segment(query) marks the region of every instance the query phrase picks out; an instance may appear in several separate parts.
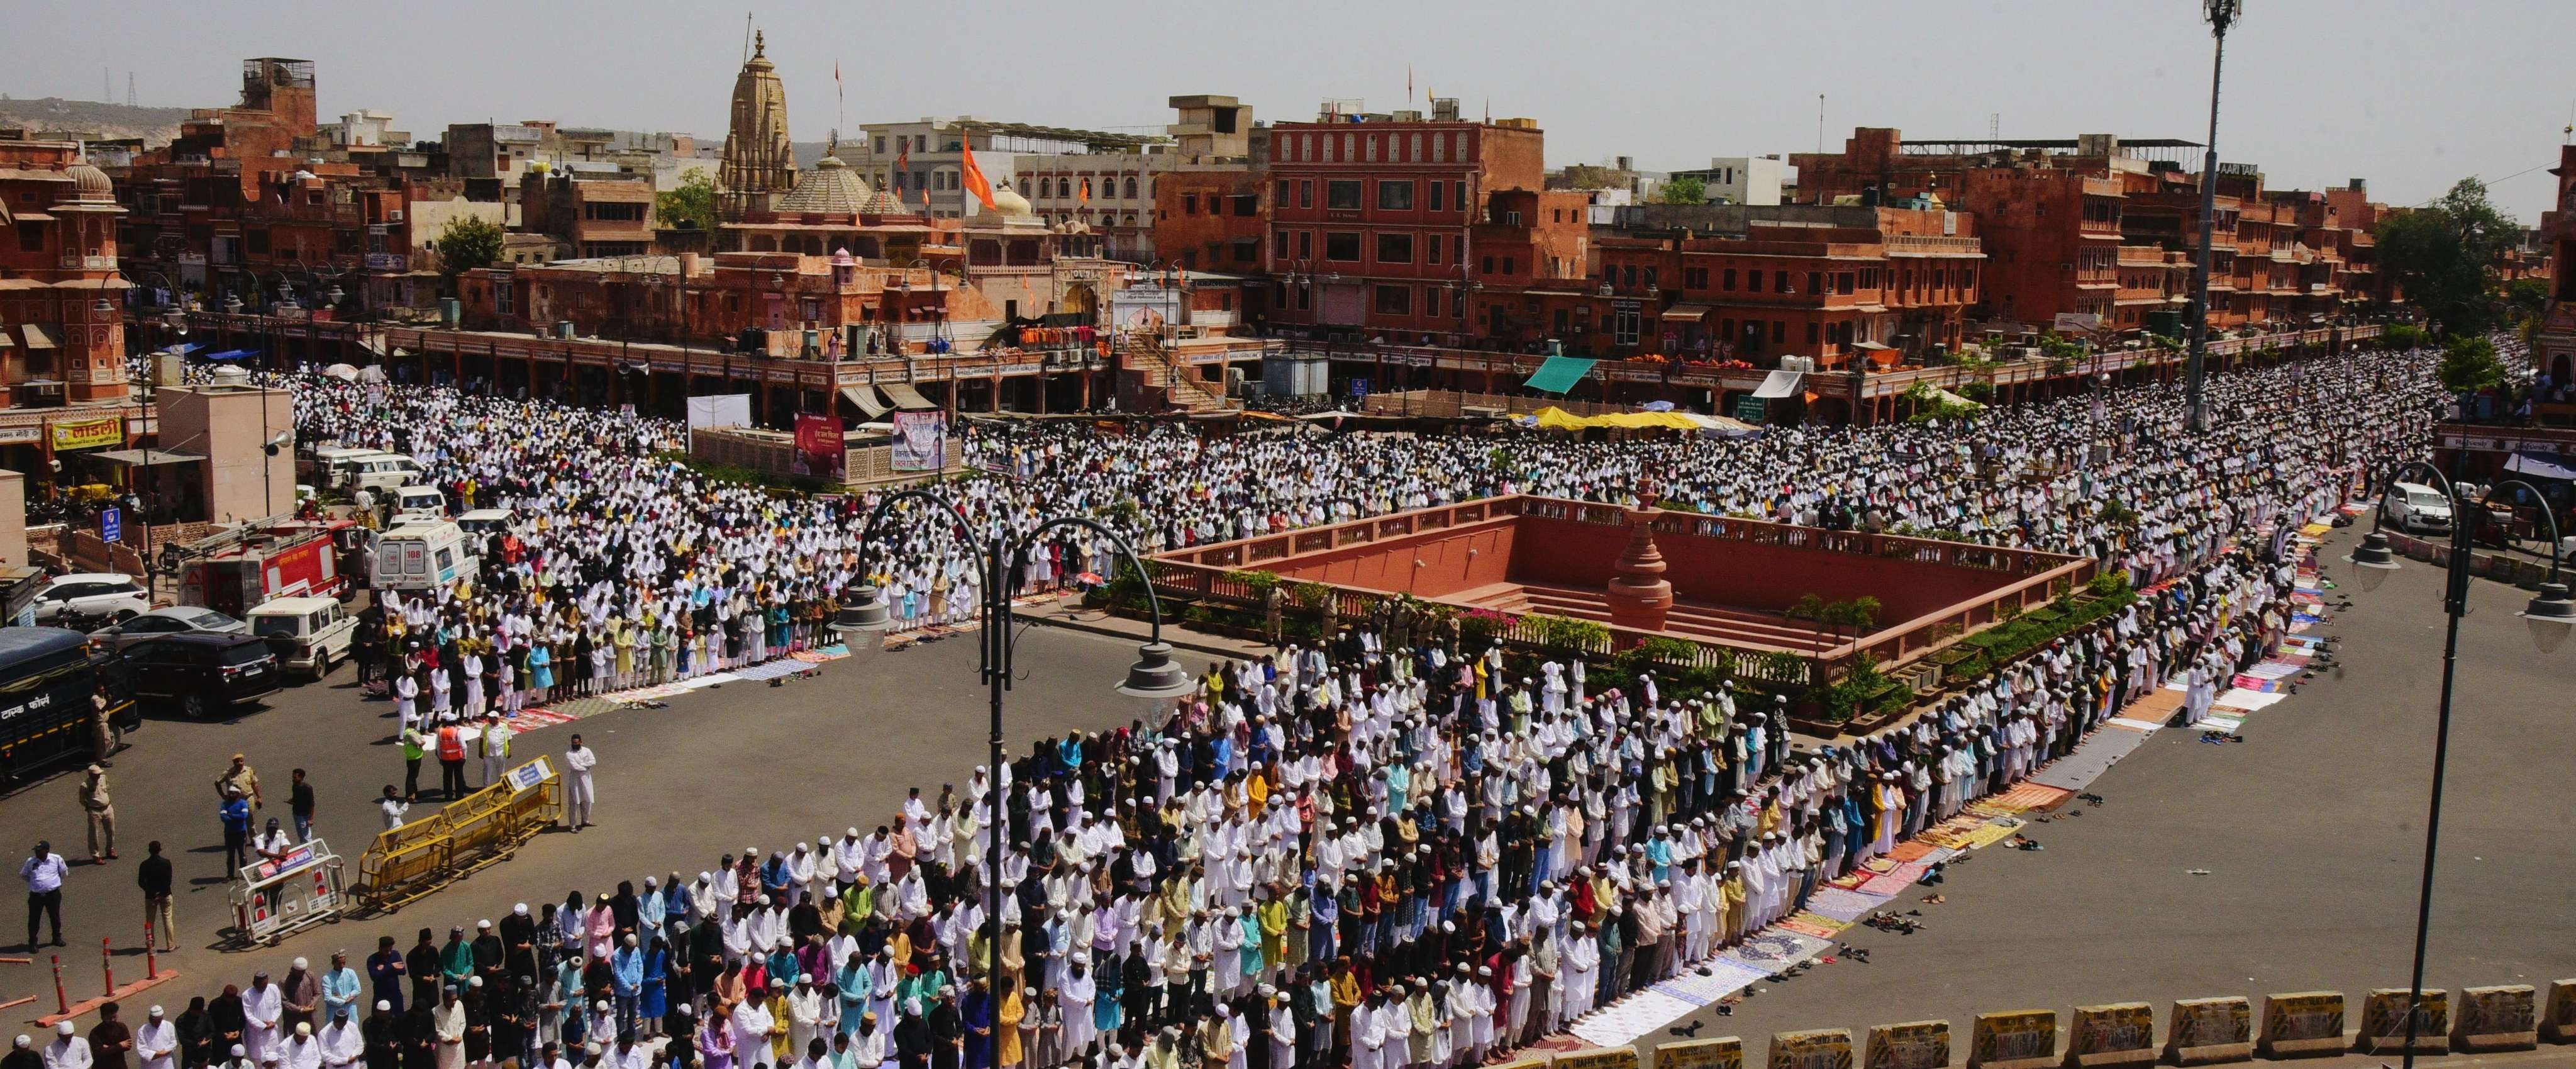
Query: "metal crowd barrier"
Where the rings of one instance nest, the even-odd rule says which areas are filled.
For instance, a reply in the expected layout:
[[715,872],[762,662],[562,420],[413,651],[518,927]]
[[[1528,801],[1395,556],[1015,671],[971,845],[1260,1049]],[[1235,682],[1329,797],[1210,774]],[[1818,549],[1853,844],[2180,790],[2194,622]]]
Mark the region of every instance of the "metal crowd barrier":
[[556,821],[562,813],[561,780],[548,759],[542,756],[514,768],[493,784],[444,805],[438,812],[380,834],[362,856],[355,898],[369,912],[391,912],[466,875],[510,857],[518,847]]

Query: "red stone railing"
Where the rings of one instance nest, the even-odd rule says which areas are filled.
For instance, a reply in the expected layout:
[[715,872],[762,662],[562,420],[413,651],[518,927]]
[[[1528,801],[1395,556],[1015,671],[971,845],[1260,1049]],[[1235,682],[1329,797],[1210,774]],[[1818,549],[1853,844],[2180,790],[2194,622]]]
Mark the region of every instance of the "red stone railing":
[[[2091,577],[2097,565],[2090,559],[2047,552],[1854,531],[1833,531],[1744,518],[1666,511],[1653,522],[1658,537],[1729,540],[1990,571],[2012,578],[1983,595],[1910,620],[1889,623],[1814,655],[1743,640],[1721,646],[1694,640],[1695,655],[1677,669],[1725,664],[1734,675],[1799,686],[1838,677],[1864,653],[1889,666],[1912,660],[2003,619],[2006,605],[2027,611],[2071,591]],[[1188,548],[1156,556],[1150,565],[1158,593],[1250,607],[1258,603],[1251,587],[1233,575],[1313,553],[1523,515],[1592,524],[1626,526],[1626,508],[1615,505],[1514,494]],[[1392,595],[1334,586],[1326,610],[1336,620],[1359,621]],[[1676,636],[1605,624],[1607,638],[1585,653],[1607,656],[1651,638]],[[1514,646],[1542,647],[1541,624],[1523,615],[1501,636]],[[1798,657],[1795,669],[1774,653]]]

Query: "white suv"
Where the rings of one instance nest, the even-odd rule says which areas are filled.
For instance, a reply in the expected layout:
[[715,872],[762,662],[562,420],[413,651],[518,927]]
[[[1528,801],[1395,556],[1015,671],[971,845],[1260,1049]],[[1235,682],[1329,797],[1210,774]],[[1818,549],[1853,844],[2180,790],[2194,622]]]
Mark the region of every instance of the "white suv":
[[135,578],[117,573],[71,573],[53,579],[37,594],[32,606],[34,618],[39,624],[53,623],[67,614],[115,624],[151,609],[149,596]]

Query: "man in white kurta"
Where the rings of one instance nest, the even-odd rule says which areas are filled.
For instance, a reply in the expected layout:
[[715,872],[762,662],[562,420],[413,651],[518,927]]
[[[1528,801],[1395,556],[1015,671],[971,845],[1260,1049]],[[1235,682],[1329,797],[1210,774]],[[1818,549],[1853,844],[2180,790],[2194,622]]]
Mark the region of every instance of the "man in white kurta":
[[322,1045],[315,1036],[309,1022],[298,1022],[295,1027],[293,1034],[287,1037],[278,1053],[276,1060],[281,1069],[322,1069]]
[[565,753],[565,771],[566,794],[565,813],[567,824],[575,831],[591,825],[592,810],[596,800],[594,774],[597,758],[595,752],[585,746],[580,735],[574,734]]
[[275,1060],[273,1049],[281,1040],[279,1029],[283,1007],[283,991],[262,972],[255,974],[252,986],[241,994],[245,1020],[243,1043],[247,1057],[256,1065],[265,1065]]
[[142,1069],[177,1069],[176,1052],[179,1042],[174,1026],[165,1016],[161,1006],[155,1005],[150,1008],[146,1022],[134,1031],[135,1049]]

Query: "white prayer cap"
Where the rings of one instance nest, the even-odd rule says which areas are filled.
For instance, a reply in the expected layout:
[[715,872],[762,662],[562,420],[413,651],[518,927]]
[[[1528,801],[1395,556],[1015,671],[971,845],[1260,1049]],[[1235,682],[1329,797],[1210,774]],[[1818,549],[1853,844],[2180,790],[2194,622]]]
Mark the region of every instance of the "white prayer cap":
[[[374,1007],[379,1011],[391,1012],[391,1004],[389,1000],[378,1000]],[[158,1007],[155,1007],[155,1015],[159,1012]]]
[[528,906],[523,902],[514,904],[513,913],[519,916],[526,916],[528,913]]
[[847,837],[854,838],[858,837],[860,833],[857,827],[853,826],[846,829],[845,833]]
[[310,1037],[312,1034],[312,1028],[309,1022],[298,1022],[295,1027],[295,1034],[300,1037]]
[[162,1006],[156,1004],[148,1008],[147,1016],[158,1017],[164,1015],[164,1010]]
[[291,960],[291,968],[298,970],[304,970],[309,968],[308,960],[300,956]]
[[67,1037],[75,1034],[76,1028],[75,1024],[69,1020],[58,1022],[57,1030],[59,1034]]

